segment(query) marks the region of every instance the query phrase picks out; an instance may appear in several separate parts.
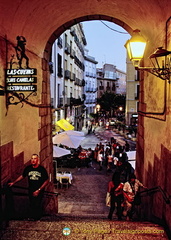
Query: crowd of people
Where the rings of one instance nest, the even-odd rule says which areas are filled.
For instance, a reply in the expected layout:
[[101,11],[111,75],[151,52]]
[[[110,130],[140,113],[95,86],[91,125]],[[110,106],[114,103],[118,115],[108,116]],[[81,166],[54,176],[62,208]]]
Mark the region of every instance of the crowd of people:
[[74,159],[78,159],[78,162],[84,166],[89,167],[94,162],[98,163],[98,170],[102,171],[103,168],[108,173],[113,175],[112,179],[108,185],[107,195],[111,199],[107,198],[106,200],[111,202],[106,203],[110,208],[108,217],[111,221],[116,206],[117,210],[116,213],[119,221],[122,217],[126,217],[126,220],[130,220],[132,218],[135,208],[135,206],[139,200],[137,200],[138,192],[139,187],[144,187],[142,183],[136,178],[135,174],[134,169],[128,160],[127,152],[131,151],[130,150],[130,146],[127,140],[125,141],[125,145],[121,145],[113,136],[109,142],[105,144],[101,142],[97,144],[94,150],[90,148],[86,150],[79,146],[74,152]]
[[107,171],[109,171],[109,172],[114,169],[114,171],[117,167],[118,166],[127,167],[131,172],[131,167],[132,167],[127,160],[128,160],[128,156],[127,156],[126,152],[129,151],[129,144],[127,141],[124,146],[122,146],[117,142],[115,138],[112,137],[110,142],[107,143],[105,148],[104,146],[101,142],[98,144],[96,146],[94,150],[94,160],[98,162],[99,164],[99,170],[102,170],[102,166],[106,166],[107,167]]
[[102,164],[101,162],[103,158],[107,168],[107,172],[112,170],[113,174],[112,179],[108,184],[108,187],[106,199],[106,205],[111,207],[110,208],[108,216],[108,219],[112,220],[112,217],[116,206],[117,210],[116,213],[119,221],[124,217],[128,220],[132,219],[133,215],[135,211],[135,205],[140,204],[139,195],[139,187],[147,188],[135,177],[135,171],[131,164],[129,163],[126,151],[128,151],[127,141],[125,146],[121,146],[117,143],[115,139],[112,139],[111,143],[107,145],[109,146],[104,152],[102,144],[99,144],[95,149],[95,154],[96,158],[99,163],[99,170],[101,170]]
[[108,184],[106,203],[107,206],[110,206],[109,214],[108,215],[108,219],[112,220],[112,217],[116,206],[116,212],[118,220],[122,220],[123,216],[127,220],[132,219],[135,208],[136,205],[140,204],[139,195],[139,187],[147,188],[136,178],[134,169],[128,160],[127,152],[130,151],[130,147],[128,141],[125,141],[125,145],[120,145],[113,136],[110,141],[105,145],[101,143],[97,144],[94,150],[90,149],[84,152],[84,149],[80,148],[78,149],[79,155],[83,156],[88,154],[89,162],[94,161],[98,163],[100,172],[104,168],[111,174],[112,172],[112,180]]

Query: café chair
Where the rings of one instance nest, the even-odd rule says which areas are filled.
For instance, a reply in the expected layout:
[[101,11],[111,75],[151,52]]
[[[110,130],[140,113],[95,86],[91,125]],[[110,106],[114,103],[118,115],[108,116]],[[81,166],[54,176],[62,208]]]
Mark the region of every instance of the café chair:
[[67,190],[69,186],[69,179],[67,178],[62,178],[61,181],[61,188],[63,188],[63,186],[66,186]]
[[59,182],[56,178],[56,181],[54,182],[54,186],[57,190],[58,189],[60,185],[60,180]]

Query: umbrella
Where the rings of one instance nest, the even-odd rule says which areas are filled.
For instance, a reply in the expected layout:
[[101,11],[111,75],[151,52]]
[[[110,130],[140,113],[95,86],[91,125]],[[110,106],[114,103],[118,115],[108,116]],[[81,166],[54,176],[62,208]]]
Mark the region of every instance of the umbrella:
[[79,146],[81,142],[85,137],[75,136],[68,135],[68,134],[64,132],[59,134],[58,134],[53,137],[53,144],[61,144],[67,146],[71,148],[78,148],[78,146]]
[[127,156],[128,156],[128,160],[136,160],[136,151],[128,151],[130,152],[126,152]]
[[67,120],[63,119],[60,120],[55,123],[61,128],[62,128],[62,129],[67,131],[68,130],[73,130],[74,128],[75,127],[71,125]]
[[53,146],[53,157],[61,157],[62,156],[71,154],[71,151],[57,146]]
[[75,136],[84,136],[84,132],[71,130],[66,131],[64,132],[68,134],[68,135]]
[[136,151],[128,151],[130,152],[126,152],[127,156],[128,156],[128,160],[134,169],[135,169],[136,161]]

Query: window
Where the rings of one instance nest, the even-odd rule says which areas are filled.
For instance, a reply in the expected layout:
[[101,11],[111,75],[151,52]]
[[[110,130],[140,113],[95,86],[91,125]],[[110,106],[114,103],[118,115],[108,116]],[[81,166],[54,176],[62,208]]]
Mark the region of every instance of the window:
[[62,57],[59,53],[57,57],[58,57],[58,76],[61,77],[62,77],[62,66],[61,68],[62,64]]

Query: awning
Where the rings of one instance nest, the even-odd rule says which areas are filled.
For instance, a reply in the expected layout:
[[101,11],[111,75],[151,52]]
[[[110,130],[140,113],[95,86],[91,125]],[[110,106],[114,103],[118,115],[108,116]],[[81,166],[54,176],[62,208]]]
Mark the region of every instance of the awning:
[[55,123],[61,128],[66,131],[71,130],[75,129],[73,128],[75,127],[71,125],[67,120],[63,119],[60,120]]
[[57,146],[53,146],[53,157],[56,158],[54,157],[59,157],[71,154],[71,151]]

